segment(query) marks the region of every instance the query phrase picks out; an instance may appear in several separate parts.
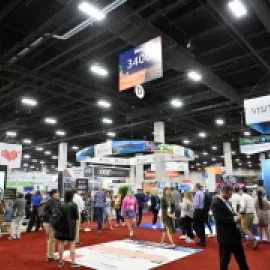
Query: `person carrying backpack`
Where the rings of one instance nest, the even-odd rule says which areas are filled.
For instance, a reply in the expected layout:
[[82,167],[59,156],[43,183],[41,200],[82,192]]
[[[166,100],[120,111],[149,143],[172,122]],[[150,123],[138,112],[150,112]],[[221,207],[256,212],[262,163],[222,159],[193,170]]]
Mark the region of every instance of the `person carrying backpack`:
[[55,238],[60,241],[58,246],[59,258],[59,267],[63,267],[64,263],[63,259],[64,245],[65,241],[68,241],[70,245],[70,257],[72,265],[70,266],[73,268],[77,268],[82,267],[75,262],[75,249],[76,227],[76,223],[79,219],[79,214],[77,205],[73,201],[74,192],[70,190],[65,192],[64,198],[64,202],[58,207],[53,210],[50,223],[55,230]]
[[52,190],[49,194],[50,197],[46,202],[43,208],[43,226],[47,236],[47,244],[46,261],[50,262],[54,262],[58,259],[54,256],[55,250],[55,231],[53,227],[51,226],[50,221],[51,216],[53,212],[53,210],[57,208],[59,204],[59,194],[57,190]]

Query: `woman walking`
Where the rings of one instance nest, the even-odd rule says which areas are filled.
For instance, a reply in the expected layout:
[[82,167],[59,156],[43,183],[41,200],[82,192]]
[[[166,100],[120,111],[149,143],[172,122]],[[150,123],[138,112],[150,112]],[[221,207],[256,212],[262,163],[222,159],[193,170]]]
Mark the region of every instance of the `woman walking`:
[[261,240],[262,242],[263,238],[263,234],[264,232],[266,236],[269,243],[270,241],[270,235],[268,227],[269,225],[269,220],[268,213],[270,208],[269,205],[268,200],[264,198],[264,195],[262,191],[260,190],[258,190],[257,195],[257,199],[255,205],[256,211],[258,218],[258,228]]
[[173,238],[172,236],[175,232],[174,223],[173,225],[173,220],[175,217],[175,206],[173,203],[173,202],[171,195],[171,191],[168,187],[163,190],[163,196],[161,200],[162,218],[163,223],[164,227],[164,230],[162,234],[161,244],[164,245],[164,243],[166,235],[167,235],[171,244],[171,248],[173,248],[173,250],[176,246],[173,240]]
[[59,267],[63,267],[64,265],[63,257],[64,247],[65,241],[68,241],[70,245],[70,257],[72,265],[71,268],[77,268],[81,266],[75,262],[75,249],[76,227],[76,222],[79,218],[78,208],[76,204],[73,202],[73,198],[74,194],[73,191],[69,190],[65,193],[64,199],[64,203],[59,206],[59,212],[61,212],[61,222],[62,226],[60,226],[61,228],[56,229],[55,236],[56,239],[59,240],[58,250],[59,254]]
[[120,223],[121,220],[122,222],[122,227],[126,226],[125,225],[125,222],[123,216],[121,216],[122,199],[122,197],[120,193],[116,196],[114,204],[114,207],[116,216],[116,220],[117,224],[116,223],[115,227],[119,227]]
[[110,191],[106,191],[106,201],[104,211],[104,228],[107,221],[108,223],[110,231],[111,230],[113,230],[112,225],[112,200],[111,196]]
[[195,243],[194,238],[192,222],[193,222],[193,208],[192,206],[193,202],[193,198],[191,192],[190,193],[187,189],[184,193],[184,197],[182,203],[180,203],[181,213],[181,218],[183,221],[183,226],[185,231],[187,235],[185,239],[186,243]]
[[85,228],[85,232],[90,232],[91,230],[91,222],[93,210],[93,202],[91,196],[91,192],[87,192],[85,198],[85,209],[86,213],[87,227]]
[[128,190],[127,195],[123,201],[121,211],[121,215],[125,218],[129,232],[131,238],[134,234],[133,229],[133,227],[136,223],[136,215],[138,212],[138,204],[133,192],[129,191]]

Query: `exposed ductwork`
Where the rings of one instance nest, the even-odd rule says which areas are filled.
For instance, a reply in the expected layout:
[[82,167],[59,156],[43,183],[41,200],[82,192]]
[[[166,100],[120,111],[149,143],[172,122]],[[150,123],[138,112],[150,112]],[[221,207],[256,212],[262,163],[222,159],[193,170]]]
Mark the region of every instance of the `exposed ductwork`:
[[265,0],[246,0],[251,7],[254,11],[257,16],[266,29],[269,34],[270,34],[270,0],[268,4]]
[[112,15],[104,25],[107,29],[107,30],[134,46],[137,46],[157,36],[162,36],[163,40],[164,62],[165,65],[170,68],[180,72],[186,72],[191,69],[199,70],[203,74],[202,83],[204,84],[214,91],[234,102],[238,102],[239,98],[237,91],[228,84],[215,75],[213,72],[198,62],[194,56],[185,48],[177,43],[160,30],[138,15],[132,17],[132,21],[129,23],[133,25],[133,28],[130,24],[128,30],[125,31],[126,25],[113,28],[110,27],[112,21],[120,17],[125,17],[132,12],[126,7],[119,10]]

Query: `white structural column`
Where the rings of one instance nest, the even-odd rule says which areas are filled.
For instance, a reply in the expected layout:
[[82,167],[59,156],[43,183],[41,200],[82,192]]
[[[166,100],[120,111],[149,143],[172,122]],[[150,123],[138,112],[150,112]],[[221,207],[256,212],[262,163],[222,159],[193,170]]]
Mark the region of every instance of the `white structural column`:
[[[140,186],[141,187],[143,183],[144,179],[144,165],[139,164],[135,166],[135,180],[136,178],[135,182],[136,186]],[[132,182],[131,183],[132,185]]]
[[129,184],[132,184],[136,183],[136,166],[130,166],[130,173]]
[[232,157],[231,143],[229,142],[224,142],[223,145],[224,158],[225,164],[225,170],[227,175],[231,175],[233,174]]
[[59,144],[58,151],[58,171],[63,172],[67,167],[67,143],[65,142],[63,142]]
[[[157,153],[155,154],[156,170],[156,179],[159,183],[160,182],[164,181],[165,177],[166,170],[166,166],[165,155],[161,153]],[[165,143],[165,126],[164,122],[155,122],[154,125],[154,141],[160,143]]]
[[262,171],[263,166],[263,162],[266,158],[266,157],[265,153],[260,153],[259,155],[260,163],[260,167]]

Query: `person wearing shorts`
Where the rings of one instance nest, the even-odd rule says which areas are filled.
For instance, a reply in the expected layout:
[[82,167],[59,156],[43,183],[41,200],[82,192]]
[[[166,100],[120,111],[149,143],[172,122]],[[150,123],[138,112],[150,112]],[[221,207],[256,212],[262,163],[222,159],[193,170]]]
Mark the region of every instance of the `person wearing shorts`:
[[106,201],[104,209],[104,226],[105,228],[107,222],[109,226],[110,231],[111,230],[113,230],[112,223],[112,200],[111,196],[110,191],[106,191]]

